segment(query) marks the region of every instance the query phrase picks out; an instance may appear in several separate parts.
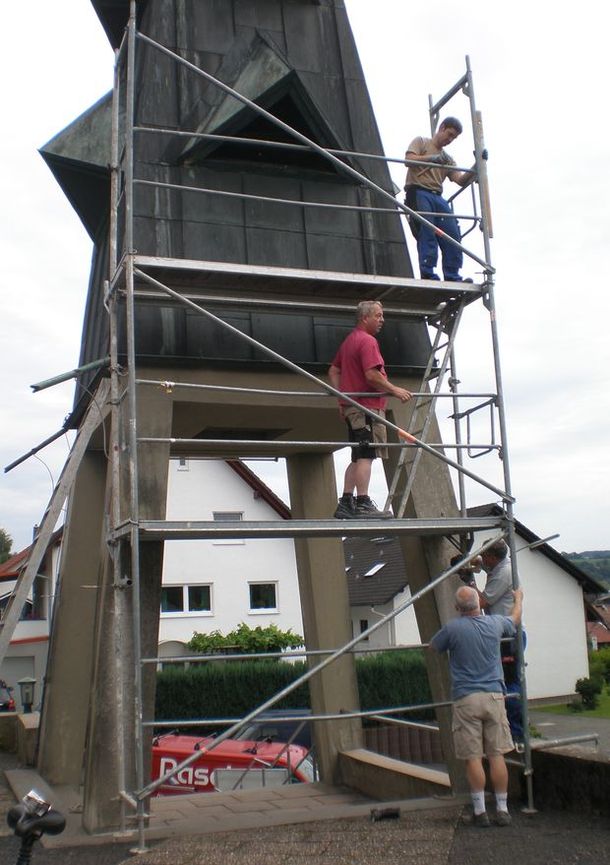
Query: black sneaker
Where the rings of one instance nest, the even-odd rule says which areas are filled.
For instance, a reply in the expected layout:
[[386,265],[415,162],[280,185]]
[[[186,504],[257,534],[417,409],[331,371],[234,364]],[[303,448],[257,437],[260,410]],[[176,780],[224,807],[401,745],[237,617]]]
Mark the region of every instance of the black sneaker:
[[339,499],[338,505],[334,514],[334,519],[352,519],[356,518],[355,507],[355,501],[353,497],[347,501],[343,499]]
[[393,512],[388,510],[379,510],[371,499],[367,496],[356,499],[355,510],[355,517],[359,519],[390,519],[394,518]]

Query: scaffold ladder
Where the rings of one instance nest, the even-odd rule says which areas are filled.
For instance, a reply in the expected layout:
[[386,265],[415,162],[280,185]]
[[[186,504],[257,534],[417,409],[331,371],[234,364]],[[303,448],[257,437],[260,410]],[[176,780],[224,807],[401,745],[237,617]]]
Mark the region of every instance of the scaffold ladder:
[[[431,424],[435,416],[434,411],[436,401],[435,397],[440,391],[449,368],[457,332],[464,306],[464,299],[453,308],[449,307],[442,313],[436,325],[437,330],[422,381],[408,427],[407,433],[426,443]],[[395,509],[395,517],[403,518],[423,452],[422,448],[417,448],[414,455],[406,447],[401,450],[392,479],[389,486],[385,509],[394,504],[399,494],[399,485],[402,478],[406,475],[406,483]],[[443,352],[440,364],[435,363],[439,352]],[[430,383],[435,380],[434,389],[430,390]],[[420,394],[429,391],[425,396]]]

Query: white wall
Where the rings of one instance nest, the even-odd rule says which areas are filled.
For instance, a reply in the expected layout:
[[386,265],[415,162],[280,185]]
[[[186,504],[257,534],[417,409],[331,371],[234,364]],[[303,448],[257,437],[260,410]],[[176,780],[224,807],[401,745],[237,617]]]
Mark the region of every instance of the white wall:
[[[43,594],[41,614],[44,618],[19,621],[16,626],[4,660],[0,668],[0,678],[6,681],[14,690],[13,696],[17,704],[17,709],[21,711],[20,690],[17,684],[18,680],[24,678],[36,679],[34,709],[38,708],[41,700],[43,683],[45,677],[48,651],[49,615],[52,605],[59,568],[60,556],[60,546],[57,542],[46,555],[41,566],[40,573],[45,575],[45,579],[39,578],[39,589]],[[16,582],[2,583],[2,591],[12,591]],[[28,594],[28,599],[32,600],[32,590]]]
[[[522,549],[518,554],[517,565],[524,596],[523,625],[527,635],[526,666],[527,693],[530,699],[558,696],[574,693],[576,679],[588,676],[587,640],[583,596],[580,584],[565,571],[537,550]],[[479,546],[487,536],[483,533],[476,533],[474,547]],[[477,577],[477,585],[482,589],[485,583],[485,575],[480,573]],[[516,544],[518,551],[526,542],[518,536]]]
[[[399,645],[410,646],[418,645],[421,641],[414,611],[412,605],[376,630],[362,646],[370,649],[375,648],[383,649],[389,646]],[[410,590],[408,586],[387,604],[377,605],[373,608],[365,606],[351,607],[352,631],[353,637],[361,632],[361,621],[367,621],[369,628],[382,617],[399,607],[411,597]]]
[[[243,621],[250,627],[276,625],[283,630],[290,628],[302,636],[303,632],[293,540],[276,538],[225,541],[193,540],[166,542],[163,575],[163,586],[189,584],[210,584],[212,613],[161,614],[159,641],[189,641],[194,631],[205,632],[217,630],[226,633]],[[277,513],[262,498],[255,498],[251,487],[222,461],[188,459],[186,468],[180,468],[178,460],[170,460],[167,513],[167,520],[211,520],[214,511],[242,511],[244,521],[278,519]],[[277,609],[273,611],[251,611],[249,603],[249,582],[277,583]]]

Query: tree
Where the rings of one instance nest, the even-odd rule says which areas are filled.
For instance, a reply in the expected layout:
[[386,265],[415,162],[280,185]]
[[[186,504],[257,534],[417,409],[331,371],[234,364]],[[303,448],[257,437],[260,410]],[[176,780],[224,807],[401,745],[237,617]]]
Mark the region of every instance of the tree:
[[4,563],[11,555],[11,550],[13,542],[12,538],[5,530],[0,528],[0,564]]

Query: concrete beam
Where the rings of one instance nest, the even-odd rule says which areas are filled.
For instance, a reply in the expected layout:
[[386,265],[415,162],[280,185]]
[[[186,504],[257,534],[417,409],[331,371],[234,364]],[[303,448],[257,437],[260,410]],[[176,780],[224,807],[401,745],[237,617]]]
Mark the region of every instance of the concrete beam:
[[103,453],[89,453],[83,457],[70,495],[62,545],[62,557],[54,604],[53,627],[50,637],[40,729],[38,770],[50,783],[76,785],[81,783],[88,711],[88,698],[94,661],[93,638],[103,525],[107,460]]
[[[334,648],[345,644],[352,638],[349,601],[342,544],[339,539],[302,538],[295,540],[295,547],[306,645],[308,649]],[[288,458],[288,474],[292,513],[296,519],[321,519],[334,512],[336,505],[336,483],[332,455],[304,454]],[[314,714],[334,713],[359,709],[359,699],[353,655],[345,655],[310,680],[311,707]],[[314,723],[314,735],[321,779],[330,783],[336,782],[338,775],[338,756],[341,751],[360,746],[362,742],[361,722],[357,719],[342,720]]]

